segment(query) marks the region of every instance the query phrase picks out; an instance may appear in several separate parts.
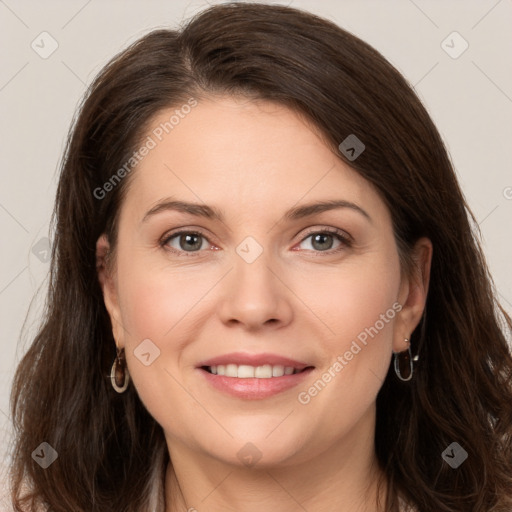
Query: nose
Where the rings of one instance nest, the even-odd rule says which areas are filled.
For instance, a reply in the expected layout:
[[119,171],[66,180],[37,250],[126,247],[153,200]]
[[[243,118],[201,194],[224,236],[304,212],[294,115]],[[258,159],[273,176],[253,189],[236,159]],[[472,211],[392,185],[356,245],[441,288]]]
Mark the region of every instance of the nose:
[[282,272],[274,270],[264,251],[254,262],[248,263],[242,258],[235,254],[234,267],[225,278],[218,313],[223,323],[229,326],[239,325],[250,331],[256,331],[263,328],[280,328],[290,323],[293,316],[291,300],[293,294],[281,276]]

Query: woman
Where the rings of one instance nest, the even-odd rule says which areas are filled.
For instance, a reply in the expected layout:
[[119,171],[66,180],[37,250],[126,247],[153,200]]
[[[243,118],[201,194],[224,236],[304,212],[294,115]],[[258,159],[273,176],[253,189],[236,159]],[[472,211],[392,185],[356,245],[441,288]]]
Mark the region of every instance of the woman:
[[58,187],[48,309],[41,329],[18,369],[12,393],[17,438],[12,475],[15,510],[90,511],[296,511],[504,511],[512,508],[512,358],[506,339],[512,323],[496,299],[482,251],[472,232],[471,217],[441,138],[418,98],[400,74],[375,49],[331,23],[305,12],[281,6],[236,3],[210,7],[179,31],[159,30],[149,33],[111,61],[94,81],[72,129]]

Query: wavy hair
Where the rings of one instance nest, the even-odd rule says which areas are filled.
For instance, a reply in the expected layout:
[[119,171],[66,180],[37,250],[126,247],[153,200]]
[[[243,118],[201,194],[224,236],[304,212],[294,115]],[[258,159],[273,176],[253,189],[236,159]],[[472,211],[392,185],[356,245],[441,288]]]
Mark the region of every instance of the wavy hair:
[[[391,212],[395,237],[404,270],[410,268],[413,243],[425,235],[434,246],[429,290],[424,317],[411,336],[412,351],[421,355],[411,382],[398,382],[391,367],[377,397],[376,454],[387,480],[386,512],[398,511],[399,498],[428,512],[500,512],[512,510],[512,355],[507,339],[512,329],[512,321],[500,304],[480,245],[478,227],[463,195],[443,141],[423,105],[402,75],[375,49],[333,23],[309,13],[284,6],[233,2],[211,7],[192,18],[180,30],[154,29],[113,58],[92,82],[72,124],[62,164],[52,219],[52,257],[44,315],[38,331],[17,369],[10,397],[16,438],[11,473],[12,501],[16,511],[151,512],[152,490],[169,460],[162,429],[142,404],[132,385],[124,395],[115,394],[108,378],[117,351],[97,275],[95,249],[97,239],[104,232],[115,250],[119,209],[131,180],[132,172],[100,200],[94,195],[131,156],[157,114],[164,109],[216,94],[234,94],[281,103],[312,121],[338,156],[375,187]],[[349,134],[355,134],[367,147],[356,161],[348,161],[337,147]],[[60,453],[53,465],[43,470],[30,455],[45,440]],[[440,455],[454,441],[468,452],[467,461],[453,470]]]

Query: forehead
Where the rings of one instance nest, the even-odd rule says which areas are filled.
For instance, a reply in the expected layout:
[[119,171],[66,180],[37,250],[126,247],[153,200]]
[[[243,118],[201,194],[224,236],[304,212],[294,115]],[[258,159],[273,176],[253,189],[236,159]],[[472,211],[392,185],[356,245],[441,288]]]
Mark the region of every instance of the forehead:
[[372,207],[379,209],[385,208],[373,187],[360,175],[337,157],[319,133],[304,118],[285,106],[270,102],[231,97],[215,97],[200,101],[193,108],[182,109],[178,106],[159,112],[151,122],[143,140],[151,141],[151,148],[136,166],[126,201],[130,205],[129,212],[141,214],[165,196],[179,197],[184,200],[218,205],[222,211],[230,211],[235,216],[250,209],[253,215],[263,215],[272,211],[274,215],[292,206],[318,199],[344,199],[356,202],[375,203]]

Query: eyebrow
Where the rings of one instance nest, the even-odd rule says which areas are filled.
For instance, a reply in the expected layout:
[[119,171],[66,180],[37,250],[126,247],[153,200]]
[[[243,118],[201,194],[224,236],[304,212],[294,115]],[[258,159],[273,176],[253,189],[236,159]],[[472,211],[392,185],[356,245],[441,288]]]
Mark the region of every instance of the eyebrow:
[[[147,211],[140,223],[146,222],[153,216],[165,211],[176,211],[190,214],[194,216],[206,218],[224,223],[224,215],[220,210],[214,207],[203,204],[193,203],[166,198]],[[327,211],[346,208],[359,213],[369,221],[372,222],[370,215],[362,208],[356,204],[345,200],[328,200],[303,205],[291,208],[284,214],[284,218],[290,221],[297,220]]]

